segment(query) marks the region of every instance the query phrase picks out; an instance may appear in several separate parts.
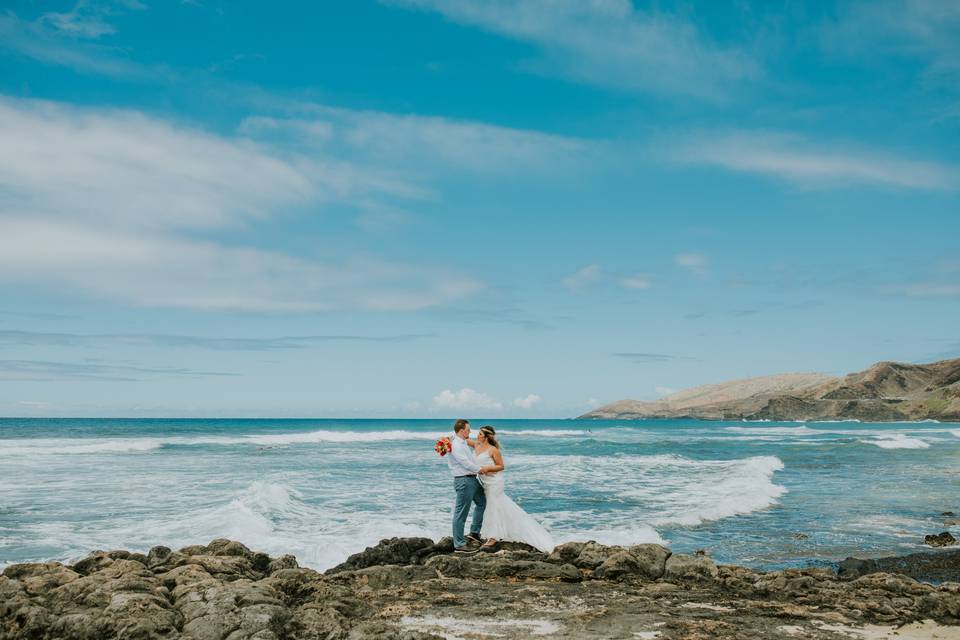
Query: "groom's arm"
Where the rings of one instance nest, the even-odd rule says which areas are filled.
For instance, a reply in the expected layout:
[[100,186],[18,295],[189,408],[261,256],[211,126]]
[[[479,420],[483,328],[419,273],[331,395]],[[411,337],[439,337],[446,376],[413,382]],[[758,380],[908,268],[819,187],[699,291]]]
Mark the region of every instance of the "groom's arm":
[[464,468],[473,473],[480,473],[481,468],[475,461],[468,456],[464,446],[457,446],[457,443],[454,443],[451,453],[455,461],[461,465]]

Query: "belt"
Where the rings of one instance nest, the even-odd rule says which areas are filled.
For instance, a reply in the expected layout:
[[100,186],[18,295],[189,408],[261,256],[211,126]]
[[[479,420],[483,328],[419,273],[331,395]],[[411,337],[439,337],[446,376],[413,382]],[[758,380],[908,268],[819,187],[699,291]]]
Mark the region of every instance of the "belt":
[[458,478],[477,477],[477,474],[468,474],[464,475],[454,476],[454,478]]

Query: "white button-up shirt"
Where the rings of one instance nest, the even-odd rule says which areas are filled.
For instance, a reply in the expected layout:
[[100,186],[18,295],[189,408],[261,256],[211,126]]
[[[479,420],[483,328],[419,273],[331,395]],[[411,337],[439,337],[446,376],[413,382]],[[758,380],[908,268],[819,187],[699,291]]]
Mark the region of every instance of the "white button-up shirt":
[[457,434],[452,439],[452,451],[446,456],[448,465],[454,477],[478,474],[481,468],[476,462],[473,450],[465,440]]

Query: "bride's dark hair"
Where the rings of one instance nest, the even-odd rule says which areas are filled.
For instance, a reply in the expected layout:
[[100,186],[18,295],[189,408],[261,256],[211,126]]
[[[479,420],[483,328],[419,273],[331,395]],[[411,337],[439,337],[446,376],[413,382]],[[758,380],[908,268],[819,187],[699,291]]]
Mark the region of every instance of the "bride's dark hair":
[[500,449],[499,444],[495,436],[495,431],[494,427],[489,425],[485,425],[480,429],[480,433],[483,433],[488,443],[495,448]]

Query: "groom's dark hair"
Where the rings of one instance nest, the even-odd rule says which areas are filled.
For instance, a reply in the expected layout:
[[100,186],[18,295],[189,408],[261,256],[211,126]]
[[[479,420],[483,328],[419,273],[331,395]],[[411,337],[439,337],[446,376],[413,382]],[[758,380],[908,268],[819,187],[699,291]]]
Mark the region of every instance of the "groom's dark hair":
[[469,425],[469,421],[465,419],[458,419],[454,424],[454,430],[455,434],[460,433],[463,429]]

